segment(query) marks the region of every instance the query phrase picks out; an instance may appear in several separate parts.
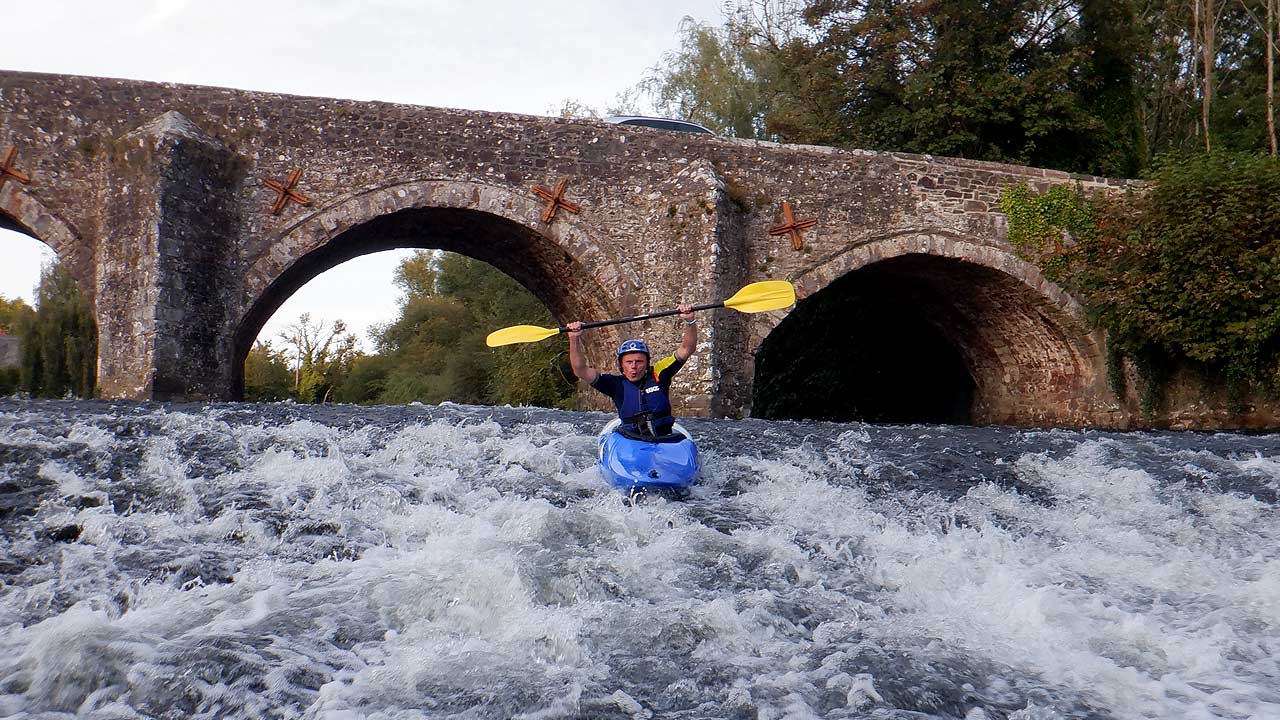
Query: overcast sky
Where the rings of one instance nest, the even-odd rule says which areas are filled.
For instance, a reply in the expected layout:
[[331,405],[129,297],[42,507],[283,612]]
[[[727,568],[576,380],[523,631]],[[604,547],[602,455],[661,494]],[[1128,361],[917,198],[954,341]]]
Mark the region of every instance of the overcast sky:
[[[9,1],[2,10],[4,35],[0,45],[0,68],[5,69],[190,83],[309,95],[548,115],[569,98],[602,111],[678,44],[677,31],[683,16],[718,24],[724,0],[648,0],[644,2],[541,0],[484,0],[478,3],[435,0],[314,0],[310,2],[223,0],[58,0],[39,2]],[[260,337],[268,339],[306,310],[326,321],[341,317],[362,336],[370,324],[391,319],[397,306],[390,273],[403,252],[395,251],[355,259],[314,279],[281,308]],[[26,236],[0,229],[0,295],[30,299],[46,247]]]

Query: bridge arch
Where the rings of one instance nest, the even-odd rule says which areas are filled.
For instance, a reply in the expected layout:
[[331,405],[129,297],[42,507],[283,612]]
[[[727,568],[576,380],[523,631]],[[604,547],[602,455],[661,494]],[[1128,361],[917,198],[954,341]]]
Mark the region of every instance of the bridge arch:
[[235,394],[243,392],[242,364],[259,332],[272,315],[294,292],[323,272],[353,258],[385,250],[405,248],[438,249],[459,253],[493,265],[528,289],[561,320],[614,316],[629,306],[638,287],[637,279],[586,223],[559,215],[550,226],[540,222],[541,204],[505,187],[446,179],[430,179],[393,184],[346,196],[319,208],[265,240],[265,248],[247,272],[243,294],[246,309],[235,327],[233,356],[236,369]]
[[0,229],[10,230],[27,235],[45,244],[55,253],[76,282],[84,298],[93,306],[96,298],[96,286],[92,251],[67,224],[29,193],[11,187],[7,182],[5,187],[0,187]]
[[1095,386],[1100,348],[1087,330],[1080,305],[1031,265],[1007,251],[941,231],[912,231],[879,237],[812,265],[792,278],[804,300],[786,317],[765,318],[758,331],[752,414],[763,417],[816,417],[894,422],[952,422],[1033,425],[1080,421],[1085,409],[1072,404]]

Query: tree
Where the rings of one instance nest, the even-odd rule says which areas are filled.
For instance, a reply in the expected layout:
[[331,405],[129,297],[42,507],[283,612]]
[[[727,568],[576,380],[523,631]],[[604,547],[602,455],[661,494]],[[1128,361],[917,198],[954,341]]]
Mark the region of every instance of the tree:
[[753,17],[741,10],[730,18],[722,29],[684,18],[679,28],[680,48],[664,56],[662,63],[651,70],[638,89],[652,100],[658,114],[700,123],[720,134],[747,138],[772,139],[766,121],[767,99],[776,67],[770,60],[780,41],[768,28],[749,22]]
[[1076,163],[1077,168],[1097,175],[1135,177],[1147,161],[1148,153],[1142,119],[1139,86],[1140,59],[1152,52],[1150,36],[1143,32],[1137,20],[1132,0],[1081,0],[1078,26],[1075,32],[1075,43],[1080,49],[1079,64],[1072,73],[1074,90],[1079,96],[1081,106],[1091,109],[1100,126],[1095,136],[1096,144],[1076,149],[1084,156],[1092,155],[1094,162]]
[[283,343],[294,370],[294,396],[301,402],[315,403],[328,401],[332,388],[340,382],[359,353],[355,335],[347,332],[345,322],[336,319],[330,327],[322,320],[313,323],[309,313],[303,313],[296,322],[280,333],[279,338]]
[[475,311],[462,303],[443,297],[426,296],[412,298],[404,307],[400,318],[383,329],[377,339],[379,352],[393,360],[378,400],[387,403],[425,402],[438,403],[446,400],[474,404],[484,403],[491,370],[489,356],[484,352],[483,327],[477,321]]
[[1275,125],[1275,57],[1276,53],[1275,49],[1277,22],[1277,0],[1266,0],[1266,24],[1265,28],[1266,44],[1266,107],[1267,123],[1270,153],[1273,157],[1277,155],[1277,137]]
[[1275,282],[1280,260],[1280,161],[1255,153],[1219,152],[1164,158],[1156,165],[1148,192],[1110,201],[1093,236],[1084,238],[1072,254],[1073,272],[1067,281],[1083,297],[1102,327],[1108,329],[1108,341],[1135,358],[1155,351],[1171,357],[1203,363],[1234,382],[1280,383],[1280,285]]
[[402,260],[393,273],[393,284],[403,291],[404,295],[401,299],[402,306],[413,298],[436,295],[439,272],[438,266],[438,252],[418,251]]
[[22,342],[21,387],[34,396],[59,397],[70,394],[80,397],[90,397],[94,393],[96,381],[97,341],[96,323],[91,310],[70,274],[57,261],[43,267],[36,293],[36,312],[19,318],[16,330]]
[[393,280],[403,292],[399,317],[374,331],[377,354],[358,358],[334,393],[334,398],[346,402],[402,403],[415,401],[435,403],[447,401],[477,404],[509,403],[567,407],[572,396],[573,383],[566,378],[564,338],[519,348],[487,349],[483,336],[504,324],[555,323],[544,306],[519,284],[491,266],[458,254],[421,251],[401,261]]
[[22,318],[33,315],[35,311],[20,298],[9,299],[0,293],[0,333],[15,334],[19,323]]
[[1192,0],[1193,24],[1193,48],[1199,47],[1201,127],[1201,131],[1205,152],[1211,152],[1210,129],[1210,110],[1214,87],[1214,78],[1217,61],[1217,29],[1220,17],[1214,0]]
[[639,85],[663,114],[695,120],[722,133],[787,142],[948,155],[1118,176],[1137,176],[1161,153],[1194,147],[1237,150],[1269,148],[1274,130],[1270,31],[1259,33],[1272,0],[809,0],[739,0],[716,26],[685,21],[680,30],[680,48],[664,57]]
[[[681,47],[644,81],[660,108],[731,134],[783,141],[914,152],[1029,163],[1072,170],[1096,170],[1100,163],[1128,170],[1136,166],[1122,137],[1133,135],[1138,124],[1131,68],[1123,51],[1127,35],[1110,25],[1103,8],[1115,0],[1090,0],[1094,22],[1082,33],[1080,5],[1039,0],[813,0],[806,3],[754,0],[738,3],[720,28],[686,22],[681,29]],[[1112,132],[1089,103],[1101,98],[1118,127]],[[1095,57],[1098,64],[1092,72],[1080,72],[1081,58]]]
[[335,402],[348,403],[362,403],[381,402],[386,385],[387,377],[391,370],[392,362],[391,357],[376,353],[371,355],[361,355],[354,360],[350,370],[335,388],[332,397]]
[[1276,52],[1275,48],[1278,17],[1277,12],[1277,0],[1267,0],[1266,17],[1266,95],[1267,123],[1270,152],[1272,156],[1277,156],[1277,137],[1275,123],[1275,62]]
[[1227,40],[1222,48],[1225,61],[1220,93],[1227,105],[1215,114],[1215,123],[1225,131],[1226,146],[1234,150],[1266,149],[1272,155],[1276,154],[1275,103],[1275,58],[1276,0],[1239,0],[1229,6],[1222,23]]
[[1149,40],[1133,49],[1146,152],[1145,167],[1161,154],[1194,150],[1259,151],[1269,147],[1266,65],[1265,0],[1216,0],[1210,6],[1201,0],[1133,0],[1138,35]]
[[[0,335],[17,336],[18,327],[25,323],[29,323],[36,312],[20,298],[8,299],[0,294]],[[0,366],[0,395],[8,395],[18,390],[21,386],[21,378],[20,365]]]
[[274,348],[269,342],[256,342],[246,357],[244,368],[244,400],[252,402],[264,402],[285,400],[294,396],[294,375],[291,371],[284,353]]

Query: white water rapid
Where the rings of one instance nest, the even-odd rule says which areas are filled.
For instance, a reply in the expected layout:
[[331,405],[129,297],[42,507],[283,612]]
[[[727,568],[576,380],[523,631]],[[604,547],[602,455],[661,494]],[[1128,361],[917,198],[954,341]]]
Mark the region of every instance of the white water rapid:
[[596,474],[594,434],[605,414],[454,406],[393,408],[0,401],[0,718],[524,718],[877,718],[1045,719],[1056,718],[1280,718],[1280,436],[1085,432],[690,420],[702,447],[704,474],[691,499],[627,506]]

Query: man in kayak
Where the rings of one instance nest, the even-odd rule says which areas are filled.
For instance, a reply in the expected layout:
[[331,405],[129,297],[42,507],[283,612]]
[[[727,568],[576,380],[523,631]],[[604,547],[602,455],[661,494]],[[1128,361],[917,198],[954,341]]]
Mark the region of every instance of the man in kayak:
[[648,436],[664,436],[670,433],[674,424],[669,397],[670,382],[674,376],[696,350],[697,344],[696,319],[689,304],[678,305],[679,317],[685,324],[681,341],[673,356],[666,358],[651,366],[649,348],[642,340],[634,339],[623,342],[616,353],[620,375],[601,373],[590,367],[581,349],[580,336],[582,331],[581,322],[567,323],[570,365],[576,377],[587,382],[595,389],[611,398],[618,410],[624,429],[630,432]]

